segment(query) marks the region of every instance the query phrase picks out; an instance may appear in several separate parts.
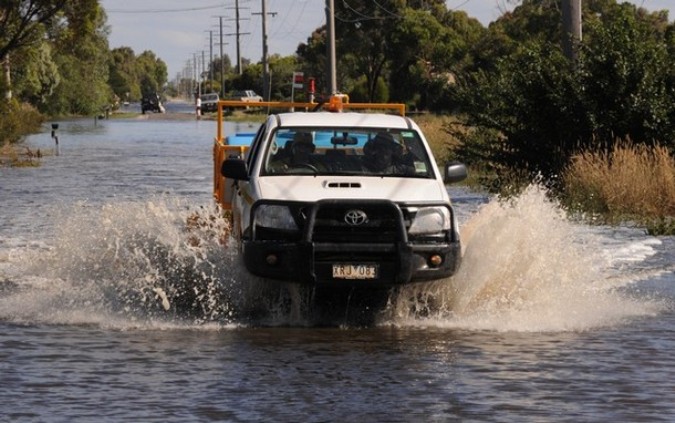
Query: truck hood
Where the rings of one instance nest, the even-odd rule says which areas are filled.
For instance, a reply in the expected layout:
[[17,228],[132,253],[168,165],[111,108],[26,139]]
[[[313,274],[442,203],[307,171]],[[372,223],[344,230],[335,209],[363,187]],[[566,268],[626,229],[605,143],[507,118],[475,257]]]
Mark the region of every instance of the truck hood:
[[260,198],[311,202],[323,199],[386,199],[395,202],[416,203],[449,202],[446,187],[434,179],[378,177],[303,176],[271,176],[259,178]]

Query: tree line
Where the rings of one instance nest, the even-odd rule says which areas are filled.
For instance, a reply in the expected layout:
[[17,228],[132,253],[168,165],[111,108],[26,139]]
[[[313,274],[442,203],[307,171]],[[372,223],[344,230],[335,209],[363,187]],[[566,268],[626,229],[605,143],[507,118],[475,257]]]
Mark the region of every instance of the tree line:
[[[474,166],[489,166],[492,171],[514,171],[555,178],[574,152],[587,147],[608,148],[618,139],[653,145],[658,143],[675,150],[675,24],[670,22],[666,11],[649,12],[633,5],[612,0],[583,0],[583,39],[575,46],[576,58],[572,63],[562,52],[561,0],[524,0],[487,27],[461,11],[449,10],[444,0],[380,0],[376,2],[335,2],[338,89],[355,101],[404,102],[410,110],[454,114],[458,121],[447,129],[460,146],[451,153]],[[109,50],[105,11],[96,0],[9,0],[0,12],[0,57],[5,77],[0,80],[0,92],[45,114],[93,114],[117,101],[135,101],[148,91],[162,91],[172,96],[195,82],[182,79],[168,82],[165,63],[148,50],[137,55],[129,46]],[[272,99],[290,100],[292,72],[298,71],[315,78],[319,93],[327,91],[327,32],[324,26],[315,29],[291,56],[270,56]],[[226,56],[209,63],[201,92],[262,88],[262,64],[245,61],[240,73]]]
[[123,96],[139,99],[142,86],[157,91],[167,83],[167,69],[165,63],[148,50],[136,56],[129,47],[110,50],[108,46],[109,29],[105,11],[97,0],[10,0],[4,2],[0,14],[0,61],[4,69],[0,90],[5,100],[16,98],[18,102],[28,103],[46,115],[89,115],[101,112]]
[[[474,62],[447,92],[448,97],[461,112],[460,124],[453,128],[463,147],[460,152],[469,162],[488,164],[496,175],[519,172],[528,180],[541,176],[551,187],[560,188],[562,174],[575,154],[585,151],[611,152],[617,144],[628,143],[650,147],[661,145],[673,153],[675,149],[675,24],[669,21],[667,11],[649,12],[628,3],[619,3],[614,0],[585,0],[583,4],[583,39],[574,46],[577,60],[571,61],[563,54],[559,41],[562,37],[559,2],[529,0],[490,26],[473,54]],[[506,182],[498,177],[494,182],[497,189]]]

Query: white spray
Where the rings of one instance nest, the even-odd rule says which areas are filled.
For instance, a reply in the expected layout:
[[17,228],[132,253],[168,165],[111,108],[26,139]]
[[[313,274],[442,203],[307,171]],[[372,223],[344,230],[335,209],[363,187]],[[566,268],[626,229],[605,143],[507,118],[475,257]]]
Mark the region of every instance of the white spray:
[[[451,279],[422,286],[413,286],[402,291],[394,300],[392,321],[401,325],[424,325],[505,331],[553,331],[584,330],[598,326],[616,324],[632,317],[655,313],[662,305],[657,302],[633,298],[619,289],[626,279],[619,283],[614,265],[606,251],[607,246],[586,226],[570,221],[558,205],[548,199],[543,188],[533,185],[518,197],[506,202],[493,200],[470,218],[463,228],[464,258],[459,272]],[[643,248],[651,248],[650,242],[645,242]]]

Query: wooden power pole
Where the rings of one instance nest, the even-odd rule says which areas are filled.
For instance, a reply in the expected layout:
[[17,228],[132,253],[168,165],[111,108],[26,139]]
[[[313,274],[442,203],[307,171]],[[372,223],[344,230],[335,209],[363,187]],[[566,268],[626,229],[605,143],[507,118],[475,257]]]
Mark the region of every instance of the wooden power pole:
[[562,24],[563,28],[562,41],[563,52],[568,59],[575,62],[577,58],[576,49],[577,44],[582,41],[582,0],[562,0]]
[[271,85],[269,65],[268,45],[267,22],[267,14],[275,16],[277,12],[267,12],[267,0],[262,0],[262,11],[260,14],[262,17],[262,45],[263,53],[262,57],[263,73],[263,91],[262,96],[265,101],[269,101],[270,97]]
[[335,36],[334,5],[334,0],[326,0],[327,35],[327,55],[328,59],[327,63],[328,67],[327,71],[329,80],[328,82],[329,86],[330,94],[333,95],[337,93],[336,61]]

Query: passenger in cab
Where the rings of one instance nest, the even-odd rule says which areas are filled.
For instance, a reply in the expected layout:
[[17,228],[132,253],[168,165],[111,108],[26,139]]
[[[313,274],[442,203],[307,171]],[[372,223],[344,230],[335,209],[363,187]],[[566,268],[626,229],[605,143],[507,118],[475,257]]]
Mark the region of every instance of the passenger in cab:
[[403,152],[403,147],[395,141],[390,133],[380,132],[373,138],[366,142],[363,149],[364,154],[363,159],[364,170],[373,173],[391,175],[411,175],[415,173],[414,168],[405,158]]

